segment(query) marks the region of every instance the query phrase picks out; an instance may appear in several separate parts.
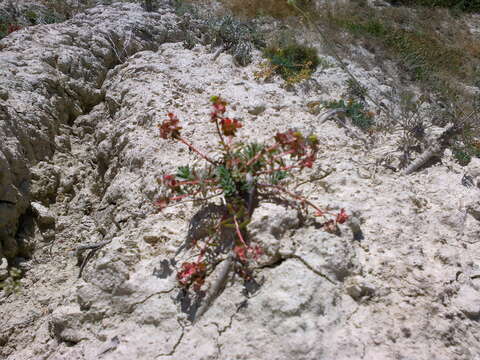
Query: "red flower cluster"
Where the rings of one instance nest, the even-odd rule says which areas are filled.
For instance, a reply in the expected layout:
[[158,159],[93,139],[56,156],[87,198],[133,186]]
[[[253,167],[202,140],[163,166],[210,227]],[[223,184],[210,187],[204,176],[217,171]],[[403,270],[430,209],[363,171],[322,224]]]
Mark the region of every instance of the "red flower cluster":
[[259,246],[258,245],[252,246],[238,245],[234,247],[234,251],[236,255],[236,256],[241,262],[246,263],[248,262],[247,255],[249,254],[252,258],[256,260],[257,259],[263,254],[263,249]]
[[344,209],[342,207],[339,214],[337,214],[336,219],[336,223],[338,223],[342,224],[346,221],[348,220],[348,216]]
[[282,133],[277,133],[275,136],[275,141],[286,151],[290,152],[294,156],[302,156],[306,153],[307,149],[307,144],[303,136],[300,132],[291,129],[286,132]]
[[178,186],[179,185],[177,180],[176,180],[174,175],[164,175],[163,178],[163,182],[167,187],[172,188],[177,188]]
[[315,154],[310,154],[303,159],[301,163],[301,166],[304,167],[312,168],[315,160]]
[[177,278],[179,282],[183,285],[187,285],[194,284],[194,289],[200,289],[203,284],[205,280],[206,272],[206,265],[204,262],[200,262],[194,263],[186,262],[182,264],[182,270],[177,274]]
[[217,96],[213,96],[210,101],[212,101],[214,110],[211,114],[211,122],[216,122],[220,121],[221,130],[224,136],[235,136],[237,129],[243,127],[239,120],[235,119],[228,118],[223,116],[226,111],[227,102],[221,98]]
[[180,135],[180,130],[183,128],[179,126],[179,120],[176,116],[176,115],[172,113],[167,114],[169,118],[163,121],[161,125],[159,126],[160,130],[160,134],[161,138],[166,139],[171,138],[176,139],[181,136]]
[[213,96],[212,95],[211,100],[213,104],[214,110],[211,114],[211,122],[215,122],[219,119],[221,119],[226,110],[226,107],[227,103],[221,98],[217,96]]
[[221,121],[221,125],[222,131],[225,136],[235,136],[237,129],[242,127],[242,124],[236,119],[226,118],[222,118]]
[[7,28],[7,34],[9,34],[22,29],[23,28],[19,25],[15,24],[9,24]]

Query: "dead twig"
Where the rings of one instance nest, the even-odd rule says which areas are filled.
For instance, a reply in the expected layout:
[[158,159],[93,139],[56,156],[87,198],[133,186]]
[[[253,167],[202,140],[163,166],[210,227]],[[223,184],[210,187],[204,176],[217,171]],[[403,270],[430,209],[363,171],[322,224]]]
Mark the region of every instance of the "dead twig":
[[126,59],[128,56],[128,48],[130,44],[132,37],[133,31],[129,31],[128,36],[125,41],[123,47],[120,52],[118,51],[115,43],[110,34],[107,34],[107,39],[110,43],[113,51],[119,62],[120,63],[124,63]]
[[408,166],[404,169],[404,175],[408,175],[416,171],[420,168],[426,164],[435,157],[441,157],[446,148],[451,144],[453,137],[461,133],[465,123],[476,113],[473,111],[462,120],[461,120],[456,124],[449,124],[435,142],[427,148],[423,153]]
[[223,263],[217,279],[210,287],[201,306],[200,306],[195,315],[194,323],[198,321],[204,313],[208,310],[210,306],[219,294],[224,287],[226,283],[229,274],[232,267],[234,254],[233,255],[233,251],[230,251],[229,255]]
[[[77,247],[75,251],[76,255],[77,258],[80,264],[80,268],[78,276],[78,278],[81,278],[84,269],[89,260],[92,258],[96,251],[97,251],[105,246],[110,243],[111,243],[112,239],[108,240],[105,240],[97,243],[91,244],[81,245]],[[83,258],[82,253],[86,250],[90,250],[87,255]]]
[[357,131],[345,120],[346,110],[342,108],[333,109],[326,112],[320,116],[320,124],[322,124],[326,121],[333,117],[336,119],[338,124],[345,129],[345,131],[349,136],[354,138],[363,142],[365,146],[368,146],[368,141]]

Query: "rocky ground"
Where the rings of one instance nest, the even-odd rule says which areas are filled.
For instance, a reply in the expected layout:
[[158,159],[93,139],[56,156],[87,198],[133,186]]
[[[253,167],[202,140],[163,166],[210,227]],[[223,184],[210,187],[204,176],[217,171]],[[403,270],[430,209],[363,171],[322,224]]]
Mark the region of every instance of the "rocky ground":
[[[386,158],[398,156],[398,133],[373,135],[366,143],[354,137],[333,119],[322,122],[311,108],[311,103],[336,99],[344,93],[347,76],[338,65],[319,69],[308,83],[287,88],[279,77],[267,82],[255,79],[262,55],[254,49],[252,64],[239,68],[231,54],[221,53],[216,60],[209,46],[198,45],[186,50],[182,20],[166,2],[150,14],[134,3],[95,7],[61,24],[41,25],[17,31],[0,41],[0,254],[2,259],[0,277],[7,278],[7,262],[25,273],[17,283],[10,276],[0,297],[0,357],[12,360],[35,359],[384,359],[478,359],[480,355],[480,187],[480,161],[476,158],[466,169],[457,164],[448,149],[438,164],[407,176],[382,165]],[[192,216],[202,209],[189,203],[156,212],[153,204],[161,188],[156,180],[181,164],[194,163],[196,158],[179,144],[160,139],[157,126],[171,110],[183,121],[184,135],[205,150],[216,148],[209,118],[209,97],[218,94],[228,100],[230,114],[245,121],[239,137],[261,141],[291,127],[318,134],[321,148],[316,167],[304,175],[305,180],[332,171],[324,180],[302,184],[302,191],[321,206],[337,210],[343,208],[359,223],[363,236],[354,236],[351,224],[341,225],[341,234],[326,233],[312,222],[301,222],[295,211],[267,203],[256,210],[249,228],[252,237],[266,249],[255,273],[258,285],[251,288],[233,277],[202,318],[192,324],[190,309],[173,273],[165,273],[165,260],[187,256],[178,250],[184,244]],[[376,99],[392,90],[396,82],[376,68],[366,69],[349,62],[351,70]],[[85,266],[81,279],[74,248],[109,240]],[[432,137],[443,129],[431,128]]]

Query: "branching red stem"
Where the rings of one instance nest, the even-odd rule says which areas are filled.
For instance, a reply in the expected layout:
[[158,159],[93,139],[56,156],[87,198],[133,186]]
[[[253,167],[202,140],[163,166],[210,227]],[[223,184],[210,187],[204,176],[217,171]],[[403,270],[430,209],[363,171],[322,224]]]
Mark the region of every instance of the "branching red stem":
[[275,150],[279,145],[277,144],[272,145],[272,146],[265,150],[260,151],[257,155],[247,162],[246,167],[248,167],[254,163],[262,156],[264,152],[269,152]]
[[233,219],[234,221],[237,235],[242,244],[247,248],[247,245],[243,238],[237,219],[236,215],[234,215]]
[[327,213],[329,212],[322,210],[310,201],[304,197],[291,192],[283,187],[278,185],[262,184],[260,184],[256,185],[260,188],[272,188],[276,189],[285,193],[291,197],[299,201],[308,205],[314,209],[320,214],[329,214]]
[[217,163],[212,159],[199,150],[186,140],[182,137],[177,137],[178,140],[183,143],[190,149],[198,154],[199,156],[213,165],[217,165]]

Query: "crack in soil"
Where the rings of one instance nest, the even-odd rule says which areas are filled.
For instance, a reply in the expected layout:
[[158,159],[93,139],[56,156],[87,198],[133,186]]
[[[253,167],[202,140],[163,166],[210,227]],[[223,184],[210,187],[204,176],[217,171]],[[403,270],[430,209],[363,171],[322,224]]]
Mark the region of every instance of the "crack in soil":
[[229,322],[225,327],[221,328],[219,324],[215,322],[211,323],[216,326],[218,335],[217,334],[216,343],[218,352],[217,354],[217,358],[215,359],[220,359],[222,346],[218,341],[221,336],[228,330],[232,327],[234,318],[238,313],[241,309],[245,307],[248,301],[248,299],[239,304],[237,307],[236,311],[232,314],[230,316]]
[[165,356],[171,356],[175,353],[183,338],[185,334],[185,326],[181,324],[179,320],[177,319],[178,324],[179,324],[182,329],[182,331],[178,339],[174,345],[172,349],[169,353],[162,353],[155,356],[155,358],[157,358]]
[[225,332],[229,329],[230,329],[233,323],[233,320],[234,318],[242,308],[246,307],[246,305],[248,301],[248,299],[243,301],[237,306],[237,307],[234,313],[230,315],[229,323],[224,327],[220,329],[220,325],[216,322],[212,322],[212,324],[216,326],[219,337]]
[[287,257],[287,258],[291,258],[299,260],[302,264],[306,266],[312,272],[326,280],[332,284],[336,285],[335,281],[334,281],[328,277],[328,276],[317,270],[312,266],[305,260],[301,257],[295,254],[292,254]]
[[135,302],[131,304],[130,305],[128,310],[126,311],[129,313],[133,312],[138,305],[143,304],[150,299],[156,295],[166,294],[170,293],[177,288],[176,286],[169,290],[158,291],[148,296],[144,299],[140,301]]
[[311,271],[317,275],[323,278],[332,284],[336,285],[336,282],[326,275],[316,269],[300,256],[295,254],[289,254],[279,258],[279,259],[270,264],[269,264],[262,266],[256,268],[258,269],[271,268],[275,268],[279,266],[286,260],[291,259],[295,259],[299,261],[306,267]]

